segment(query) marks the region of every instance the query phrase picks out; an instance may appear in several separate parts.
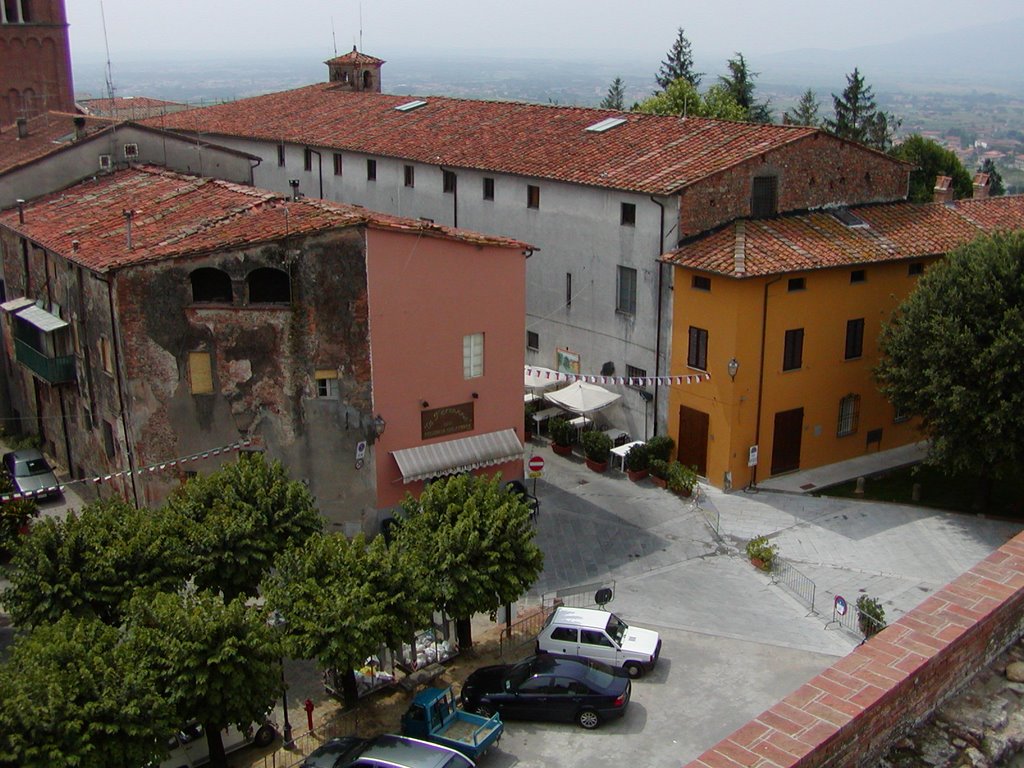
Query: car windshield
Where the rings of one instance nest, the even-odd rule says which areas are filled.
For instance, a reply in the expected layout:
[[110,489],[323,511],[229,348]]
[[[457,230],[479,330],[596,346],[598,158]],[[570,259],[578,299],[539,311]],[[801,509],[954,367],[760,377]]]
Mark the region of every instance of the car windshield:
[[471,768],[472,764],[470,761],[461,755],[454,755],[444,764],[443,768]]
[[607,634],[620,646],[628,628],[628,625],[614,614],[610,614],[606,627]]
[[531,676],[533,669],[530,661],[526,661],[515,666],[510,669],[505,678],[504,687],[506,691],[518,689],[525,680]]

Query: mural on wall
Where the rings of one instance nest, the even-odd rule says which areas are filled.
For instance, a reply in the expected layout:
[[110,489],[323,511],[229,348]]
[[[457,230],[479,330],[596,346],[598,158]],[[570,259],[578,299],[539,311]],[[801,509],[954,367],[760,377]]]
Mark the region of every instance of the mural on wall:
[[567,348],[557,348],[555,353],[556,357],[555,370],[563,373],[576,374],[580,374],[580,355]]

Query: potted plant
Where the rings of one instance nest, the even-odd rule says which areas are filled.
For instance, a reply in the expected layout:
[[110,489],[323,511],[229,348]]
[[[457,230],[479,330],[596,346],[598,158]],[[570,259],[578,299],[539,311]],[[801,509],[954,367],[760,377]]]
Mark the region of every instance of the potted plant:
[[675,447],[675,443],[672,437],[664,435],[656,435],[647,441],[647,445],[649,454],[651,460],[658,459],[666,462],[670,461]]
[[753,538],[748,541],[746,545],[746,553],[752,564],[756,567],[764,571],[771,571],[777,550],[777,545],[769,542],[766,536],[761,535]]
[[575,428],[563,417],[554,417],[548,423],[548,428],[552,443],[552,448],[555,453],[559,455],[569,455],[572,451],[572,447],[576,440],[577,433]]
[[669,465],[667,461],[659,458],[652,458],[649,463],[649,471],[652,482],[659,487],[663,488],[667,488],[667,481]]
[[669,464],[667,477],[667,485],[668,489],[684,497],[689,497],[692,493],[697,481],[697,474],[695,468],[686,466],[677,461],[674,461]]
[[650,459],[648,446],[644,443],[640,443],[630,448],[625,457],[625,466],[629,479],[635,482],[647,477],[649,470],[649,465]]
[[885,628],[885,613],[881,604],[878,600],[867,595],[862,595],[857,598],[856,606],[858,613],[858,627],[866,639]]
[[596,430],[591,430],[584,433],[582,437],[582,442],[587,466],[594,472],[603,472],[607,470],[610,453],[613,446],[612,440],[606,433]]

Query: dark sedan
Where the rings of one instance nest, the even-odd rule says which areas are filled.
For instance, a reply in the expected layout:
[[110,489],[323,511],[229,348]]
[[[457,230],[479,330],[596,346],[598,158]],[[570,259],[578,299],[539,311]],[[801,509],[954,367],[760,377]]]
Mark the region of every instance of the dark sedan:
[[2,459],[3,465],[12,480],[16,490],[21,493],[33,495],[37,498],[52,496],[57,496],[61,494],[55,474],[43,455],[37,449],[24,449],[4,454]]
[[471,674],[462,688],[461,700],[465,709],[489,716],[497,711],[504,718],[573,721],[585,729],[593,729],[606,719],[623,716],[631,695],[631,682],[624,673],[600,662],[540,653],[513,665],[497,665],[480,668]]

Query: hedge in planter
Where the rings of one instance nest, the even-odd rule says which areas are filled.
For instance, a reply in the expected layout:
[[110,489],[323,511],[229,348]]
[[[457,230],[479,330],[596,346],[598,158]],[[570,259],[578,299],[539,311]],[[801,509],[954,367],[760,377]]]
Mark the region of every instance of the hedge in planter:
[[663,488],[667,487],[667,480],[669,468],[668,462],[664,460],[652,458],[649,464],[650,475],[653,483]]
[[761,535],[753,538],[747,542],[746,549],[746,553],[752,564],[764,571],[771,571],[777,550],[777,545],[769,542],[766,536]]
[[678,494],[685,496],[690,496],[697,482],[697,474],[695,468],[684,466],[680,462],[674,461],[669,464],[666,481],[668,489]]
[[626,455],[625,460],[625,467],[630,479],[635,481],[642,479],[647,476],[649,469],[650,458],[648,446],[643,443],[632,446]]
[[663,435],[656,435],[648,440],[646,444],[648,449],[651,460],[658,459],[667,462],[671,460],[675,445],[674,439],[669,436]]
[[613,446],[612,439],[604,432],[593,430],[582,433],[582,443],[588,466],[596,471],[604,471],[607,467],[611,450]]
[[869,638],[886,627],[884,609],[878,600],[867,595],[862,595],[857,598],[856,606],[858,613],[858,625],[865,638]]
[[555,417],[548,422],[548,428],[549,432],[555,452],[564,455],[570,453],[572,445],[576,442],[577,432],[575,428],[565,419],[561,417]]

